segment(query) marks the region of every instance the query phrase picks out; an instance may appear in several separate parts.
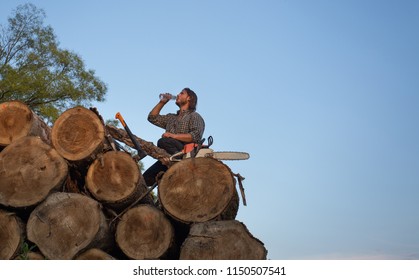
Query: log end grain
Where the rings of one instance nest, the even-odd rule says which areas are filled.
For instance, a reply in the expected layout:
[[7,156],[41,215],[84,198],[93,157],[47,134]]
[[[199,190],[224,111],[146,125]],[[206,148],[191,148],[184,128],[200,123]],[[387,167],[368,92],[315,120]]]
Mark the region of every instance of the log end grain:
[[72,161],[80,161],[84,160],[102,148],[105,134],[105,129],[99,117],[92,111],[80,106],[77,106],[66,111],[62,114],[60,116],[53,125],[51,137],[54,148],[66,159]]
[[141,205],[127,211],[122,217],[121,221],[118,223],[116,231],[116,242],[126,256],[132,259],[156,259],[160,258],[166,254],[172,245],[174,233],[172,225],[166,217],[163,212],[152,206],[148,205]]
[[24,228],[22,223],[20,219],[13,213],[8,212],[0,210],[0,240],[1,244],[0,249],[0,259],[6,260],[9,259],[13,259],[18,253],[22,243],[24,239]]
[[15,141],[4,149],[0,155],[0,204],[17,208],[33,206],[45,199],[53,190],[58,190],[64,181],[68,173],[68,166],[66,162],[53,148],[42,141],[39,137],[31,136],[26,136]]
[[261,241],[252,236],[244,224],[234,219],[229,221],[211,221],[203,223],[199,223],[192,225],[188,238],[186,239],[181,248],[180,259],[199,260],[264,260],[267,256],[267,251]]
[[235,194],[235,182],[232,174],[229,168],[220,161],[210,158],[189,158],[175,164],[167,170],[160,182],[158,192],[161,203],[167,213],[177,220],[188,223],[208,221],[217,217],[225,211]]
[[32,126],[33,119],[32,112],[27,105],[18,101],[11,101],[0,104],[0,145],[5,146],[11,143],[12,141],[28,135],[29,132]]
[[87,171],[86,182],[87,188],[92,195],[99,201],[110,204],[117,203],[125,200],[136,192],[140,182],[141,174],[138,166],[131,156],[124,152],[118,151],[111,151],[104,154],[94,161]]
[[21,102],[17,101],[11,101],[0,104],[0,145],[5,146],[9,144],[13,141],[20,138],[28,135],[31,129],[34,120],[32,112],[28,106]]
[[109,229],[99,203],[83,195],[71,193],[54,193],[32,211],[27,224],[27,231],[28,239],[37,245],[43,255],[50,259],[71,259],[81,251],[93,246],[98,245],[105,246],[109,236]]

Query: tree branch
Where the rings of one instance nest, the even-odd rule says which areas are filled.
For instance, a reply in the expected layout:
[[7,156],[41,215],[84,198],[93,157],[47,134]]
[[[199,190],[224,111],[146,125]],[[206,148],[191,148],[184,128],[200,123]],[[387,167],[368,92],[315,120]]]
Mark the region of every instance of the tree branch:
[[[171,155],[164,150],[156,146],[151,142],[148,142],[134,135],[140,144],[142,149],[150,156],[162,162],[162,163],[167,165],[167,160]],[[116,127],[111,125],[106,125],[106,127],[112,137],[117,140],[120,141],[133,148],[135,148],[131,140],[125,130]]]

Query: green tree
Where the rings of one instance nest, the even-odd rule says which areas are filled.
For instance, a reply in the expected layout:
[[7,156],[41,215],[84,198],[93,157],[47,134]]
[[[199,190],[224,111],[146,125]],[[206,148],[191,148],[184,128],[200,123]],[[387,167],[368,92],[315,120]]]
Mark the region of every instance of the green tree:
[[60,48],[52,27],[44,25],[45,12],[32,4],[25,4],[17,7],[13,12],[12,16],[8,18],[8,23],[6,27],[0,25],[0,102],[12,100],[19,100],[25,103],[38,114],[50,122],[54,121],[64,110],[78,105],[89,106],[92,101],[103,102],[107,89],[105,83],[95,76],[95,71],[86,69],[83,60],[76,53]]

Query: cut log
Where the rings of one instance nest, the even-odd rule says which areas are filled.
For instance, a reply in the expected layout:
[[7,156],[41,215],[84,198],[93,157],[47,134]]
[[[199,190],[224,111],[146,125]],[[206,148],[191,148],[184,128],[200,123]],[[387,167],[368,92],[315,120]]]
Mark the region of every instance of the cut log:
[[98,202],[84,195],[72,193],[54,193],[32,211],[27,224],[27,231],[28,239],[37,245],[44,256],[49,259],[58,260],[62,259],[66,260],[74,258],[78,253],[89,248],[105,248],[111,245],[111,237],[108,226],[100,205]]
[[87,250],[87,251],[80,254],[76,259],[77,260],[114,260],[114,258],[113,257],[102,250],[95,248],[94,248]]
[[52,129],[51,139],[54,147],[61,156],[68,160],[73,162],[84,161],[90,162],[94,160],[97,154],[101,152],[104,148],[105,142],[105,136],[104,127],[98,116],[93,112],[81,106],[77,106],[64,112],[55,122]]
[[[210,158],[187,158],[175,164],[166,171],[160,182],[158,192],[160,202],[166,212],[175,219],[187,223],[208,221],[217,218],[222,218],[224,212],[229,211],[228,219],[234,219],[237,213],[238,207],[238,198],[235,186],[235,181],[229,168],[220,161]],[[230,211],[229,207],[233,207],[234,211]]]
[[19,101],[12,101],[8,102],[0,103],[0,146],[7,146],[13,141],[26,136],[39,136],[44,141],[49,144],[51,143],[50,138],[51,128],[38,116],[25,104]]
[[234,220],[228,221],[212,221],[203,223],[199,223],[192,225],[189,235],[183,244],[181,249],[180,258],[182,260],[265,260],[267,256],[267,251],[261,241],[252,236],[243,223]]
[[15,258],[19,252],[24,239],[24,227],[21,220],[13,213],[5,211],[0,210],[0,259],[6,260]]
[[0,154],[0,204],[17,208],[33,206],[37,205],[48,196],[51,192],[58,191],[62,185],[68,173],[68,167],[66,162],[53,148],[42,141],[39,137],[32,136],[28,136],[19,139],[7,146]]
[[172,244],[174,235],[173,227],[162,211],[152,206],[148,205],[140,205],[127,211],[122,217],[120,222],[118,223],[116,231],[116,242],[125,255],[132,259],[158,259],[164,257],[169,250]]
[[90,165],[86,178],[86,186],[88,190],[93,196],[94,198],[112,208],[117,210],[127,207],[143,194],[147,191],[145,183],[140,171],[137,163],[133,160],[131,156],[124,152],[118,151],[109,151],[102,155]]

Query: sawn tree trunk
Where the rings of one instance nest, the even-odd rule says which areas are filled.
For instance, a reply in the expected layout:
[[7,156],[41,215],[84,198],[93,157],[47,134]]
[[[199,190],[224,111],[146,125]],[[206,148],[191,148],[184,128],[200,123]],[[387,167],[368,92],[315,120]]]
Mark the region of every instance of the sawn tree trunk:
[[38,136],[45,142],[49,144],[51,143],[50,138],[51,128],[38,116],[25,104],[19,101],[8,101],[0,104],[0,146],[6,146],[18,139],[27,136]]
[[128,206],[132,203],[148,190],[147,189],[138,165],[131,156],[124,152],[120,151],[109,151],[102,155],[91,164],[88,170],[86,178],[86,187],[93,196],[97,200],[116,210],[120,210]]
[[44,142],[38,137],[32,136],[28,136],[19,139],[7,146],[0,154],[0,204],[17,208],[33,206],[37,205],[43,200],[52,192],[59,190],[67,176],[68,168],[66,161],[50,146]]
[[18,253],[22,243],[24,239],[24,226],[20,218],[19,218],[13,213],[0,210],[0,259],[4,260],[13,259]]
[[111,237],[107,223],[100,204],[96,201],[84,195],[72,193],[54,193],[32,211],[27,224],[27,231],[28,239],[37,245],[44,256],[49,259],[59,259],[66,260],[74,258],[77,254],[89,248],[106,248],[111,246]]
[[264,260],[267,256],[267,251],[262,242],[257,239],[249,232],[244,224],[235,220],[228,221],[209,221],[209,222],[193,224],[188,237],[183,244],[181,250],[180,259],[199,260],[258,260]]
[[129,210],[121,217],[121,221],[118,223],[116,231],[116,242],[125,255],[132,259],[158,259],[166,255],[173,244],[174,232],[172,225],[163,213],[152,205],[140,205]]
[[95,113],[90,110],[80,106],[64,111],[56,121],[53,126],[51,135],[53,146],[61,156],[70,161],[75,162],[92,162],[100,152],[104,149],[105,141],[105,129],[99,117]]
[[229,219],[234,219],[237,213],[239,201],[235,187],[235,181],[229,168],[220,161],[210,158],[187,158],[175,164],[166,171],[160,182],[158,192],[161,204],[166,212],[175,219],[185,223],[202,222],[211,220],[216,218]]

